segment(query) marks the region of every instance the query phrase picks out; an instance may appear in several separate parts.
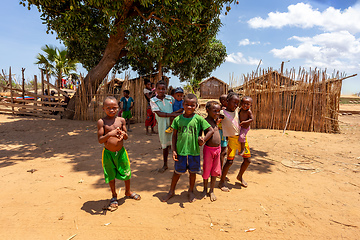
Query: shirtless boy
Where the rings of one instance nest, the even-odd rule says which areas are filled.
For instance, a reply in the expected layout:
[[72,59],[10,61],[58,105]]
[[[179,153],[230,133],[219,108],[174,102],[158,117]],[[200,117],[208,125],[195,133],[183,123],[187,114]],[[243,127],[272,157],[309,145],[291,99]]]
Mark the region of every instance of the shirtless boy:
[[112,193],[112,197],[110,201],[109,210],[113,211],[117,209],[118,205],[115,184],[115,178],[125,181],[125,196],[137,200],[141,199],[140,195],[130,191],[130,182],[131,174],[130,163],[127,152],[123,145],[123,140],[127,140],[128,138],[125,119],[117,116],[119,108],[116,98],[112,97],[108,97],[104,100],[103,109],[107,116],[97,121],[98,134],[98,142],[105,145],[102,154],[102,163],[104,172],[105,182],[109,184]]
[[[220,106],[218,102],[214,101],[209,101],[206,105],[206,110],[208,115],[205,119],[211,126],[215,132],[211,137],[205,144],[203,148],[203,181],[204,189],[202,194],[202,198],[206,198],[207,195],[209,195],[211,201],[216,201],[216,197],[214,193],[214,189],[217,177],[221,175],[220,155],[221,153],[221,140],[219,131],[218,127],[216,123],[219,117],[220,113]],[[210,192],[207,192],[208,188],[208,178],[211,176]],[[205,130],[205,135],[207,132]]]
[[239,138],[239,142],[241,146],[241,150],[239,154],[239,155],[243,155],[245,150],[246,135],[250,129],[250,125],[253,120],[253,116],[252,112],[250,108],[252,104],[252,98],[248,96],[244,96],[246,97],[243,97],[240,104],[239,117],[239,123],[240,129]]

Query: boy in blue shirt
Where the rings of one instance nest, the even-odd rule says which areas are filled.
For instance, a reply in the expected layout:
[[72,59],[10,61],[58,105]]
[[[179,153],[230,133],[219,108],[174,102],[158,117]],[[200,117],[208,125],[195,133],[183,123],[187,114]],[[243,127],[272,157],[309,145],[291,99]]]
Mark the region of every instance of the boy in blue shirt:
[[[183,100],[184,92],[182,88],[180,87],[178,87],[174,89],[174,94],[173,96],[175,100],[173,104],[173,112],[182,114],[184,109],[183,106]],[[173,127],[172,129],[171,125],[174,119],[174,117],[170,117],[170,127],[164,132],[168,133],[172,133],[173,131]]]
[[[134,101],[132,97],[129,96],[130,92],[129,90],[125,90],[123,91],[124,95],[125,96],[120,99],[120,101],[119,105],[123,106],[122,107],[122,116],[126,121],[128,128],[127,126],[127,131],[130,132],[131,132],[130,127],[130,119],[132,118],[131,109],[132,109],[134,105]],[[121,103],[123,104],[120,104]]]
[[[196,174],[201,171],[200,158],[200,148],[206,141],[210,139],[214,132],[214,131],[210,124],[202,117],[194,113],[197,106],[197,97],[193,94],[189,94],[185,96],[183,104],[184,110],[184,114],[176,117],[172,123],[173,133],[172,139],[173,159],[175,162],[175,170],[173,175],[169,192],[161,201],[165,202],[175,195],[175,188],[180,176],[189,170],[189,177],[190,181],[189,192],[189,201],[193,203],[196,199],[193,191],[195,186]],[[205,137],[199,137],[200,131],[205,131],[206,133]]]

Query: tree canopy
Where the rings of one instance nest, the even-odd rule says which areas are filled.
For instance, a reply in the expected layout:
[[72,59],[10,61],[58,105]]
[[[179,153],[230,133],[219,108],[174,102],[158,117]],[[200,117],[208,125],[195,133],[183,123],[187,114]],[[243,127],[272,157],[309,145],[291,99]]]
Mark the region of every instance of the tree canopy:
[[[48,32],[56,32],[58,38],[62,40],[67,47],[71,57],[78,59],[89,72],[84,81],[95,92],[100,83],[113,67],[125,56],[141,57],[143,46],[147,46],[147,49],[151,49],[151,44],[154,45],[152,54],[157,62],[168,62],[186,62],[190,56],[205,51],[204,47],[217,33],[221,24],[219,16],[222,8],[225,4],[228,12],[234,0],[152,0],[64,0],[60,1],[46,0],[20,0],[20,4],[37,7],[41,13],[41,18],[48,28]],[[172,54],[162,54],[160,49],[172,51],[177,51]],[[171,43],[171,46],[163,45]]]

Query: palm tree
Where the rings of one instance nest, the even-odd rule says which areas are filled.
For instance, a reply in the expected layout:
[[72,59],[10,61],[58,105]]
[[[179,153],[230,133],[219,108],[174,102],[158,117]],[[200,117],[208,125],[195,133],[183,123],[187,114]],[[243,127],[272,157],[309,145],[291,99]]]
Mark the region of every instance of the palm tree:
[[61,84],[61,80],[64,76],[68,76],[72,71],[76,71],[76,64],[79,63],[75,60],[72,60],[67,57],[67,50],[58,48],[53,46],[46,45],[40,49],[45,53],[44,55],[40,53],[36,56],[37,61],[35,64],[39,65],[39,69],[46,71],[51,75],[56,78],[57,85],[60,89]]

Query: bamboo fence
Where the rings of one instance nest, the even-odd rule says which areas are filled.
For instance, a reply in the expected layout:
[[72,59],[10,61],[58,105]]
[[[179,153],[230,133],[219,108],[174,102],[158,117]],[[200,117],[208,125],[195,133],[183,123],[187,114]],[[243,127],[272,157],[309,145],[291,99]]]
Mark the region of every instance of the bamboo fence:
[[[156,81],[155,74],[131,79],[129,79],[127,75],[126,75],[124,80],[120,84],[113,80],[116,78],[112,76],[110,81],[108,75],[100,85],[96,93],[92,93],[90,89],[86,89],[81,76],[81,84],[79,87],[79,94],[76,95],[76,99],[77,103],[75,109],[75,119],[82,120],[90,120],[95,121],[105,116],[102,108],[104,99],[109,96],[114,96],[119,102],[123,94],[124,90],[130,90],[130,95],[134,100],[134,107],[131,109],[133,118],[130,120],[135,123],[141,122],[145,122],[146,118],[147,101],[146,100],[143,92],[145,87],[144,82],[145,77],[154,83]],[[87,103],[87,97],[89,93],[91,98],[91,103]],[[169,78],[163,76],[163,80],[169,83]]]
[[244,85],[232,89],[242,96],[250,96],[253,100],[252,110],[255,118],[251,127],[261,129],[284,129],[300,131],[335,133],[340,131],[338,118],[339,114],[339,104],[342,84],[342,80],[348,78],[338,72],[333,73],[330,79],[325,71],[315,70],[307,72],[300,67],[297,76],[294,68],[282,74],[270,69],[259,71],[263,73],[260,77],[254,72],[243,77]]

